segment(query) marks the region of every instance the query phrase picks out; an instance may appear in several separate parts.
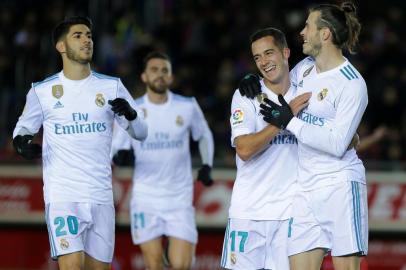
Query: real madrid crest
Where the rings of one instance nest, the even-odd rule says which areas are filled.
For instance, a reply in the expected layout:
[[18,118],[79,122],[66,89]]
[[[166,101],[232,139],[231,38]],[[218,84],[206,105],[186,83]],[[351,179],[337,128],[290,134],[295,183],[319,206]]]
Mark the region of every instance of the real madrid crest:
[[303,74],[303,77],[305,77],[309,75],[312,70],[314,66],[312,66],[306,70]]
[[102,107],[105,105],[105,100],[103,96],[103,94],[99,93],[97,94],[96,95],[95,102],[97,106]]
[[176,125],[181,126],[184,124],[184,121],[182,117],[178,115],[176,118]]
[[66,239],[62,238],[60,241],[60,245],[61,249],[65,250],[69,248],[69,243]]
[[236,264],[237,260],[236,255],[235,253],[231,253],[230,258],[230,260],[232,264]]
[[256,96],[257,101],[261,104],[263,103],[265,98],[268,98],[266,93],[261,93]]
[[52,94],[55,98],[60,99],[63,95],[64,94],[63,90],[63,86],[61,85],[53,85],[52,88]]
[[325,88],[317,94],[317,97],[318,101],[322,101],[327,95],[328,94],[328,90],[329,89]]

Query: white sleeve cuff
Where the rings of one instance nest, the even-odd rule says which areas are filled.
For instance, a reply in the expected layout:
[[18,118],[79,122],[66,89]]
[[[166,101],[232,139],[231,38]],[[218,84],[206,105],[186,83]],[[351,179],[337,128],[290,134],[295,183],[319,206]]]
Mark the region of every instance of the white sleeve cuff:
[[243,135],[251,134],[252,132],[247,128],[238,128],[240,129],[236,129],[232,130],[231,142],[231,146],[234,147],[235,147],[234,141],[236,137]]
[[130,135],[132,137],[135,139],[142,141],[147,137],[148,133],[148,131],[146,123],[139,117],[138,117],[132,121],[128,121],[128,126],[127,131]]
[[297,137],[305,123],[305,122],[294,116],[288,124],[286,128],[288,130],[294,134]]

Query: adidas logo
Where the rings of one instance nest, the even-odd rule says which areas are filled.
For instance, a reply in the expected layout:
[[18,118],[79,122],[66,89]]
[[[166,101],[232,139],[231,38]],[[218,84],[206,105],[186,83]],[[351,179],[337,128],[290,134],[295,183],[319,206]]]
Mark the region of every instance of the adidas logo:
[[54,105],[53,109],[63,108],[65,106],[59,101]]

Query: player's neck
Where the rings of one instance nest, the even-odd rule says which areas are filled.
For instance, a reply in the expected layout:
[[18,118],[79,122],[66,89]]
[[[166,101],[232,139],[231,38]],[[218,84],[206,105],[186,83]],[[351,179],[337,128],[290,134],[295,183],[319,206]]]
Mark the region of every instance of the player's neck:
[[339,50],[335,47],[331,48],[323,48],[319,55],[315,58],[316,62],[316,69],[318,73],[324,72],[335,68],[342,64],[345,60],[340,49]]
[[150,102],[156,104],[163,104],[167,102],[168,98],[168,91],[164,91],[166,92],[161,94],[159,93],[157,93],[149,89],[147,89],[147,96]]
[[283,76],[283,77],[280,82],[274,83],[265,79],[264,82],[265,86],[277,95],[282,94],[280,95],[285,95],[287,92],[290,86],[290,80],[288,74],[289,74],[287,70],[287,76]]
[[87,78],[90,74],[91,73],[90,64],[81,64],[76,62],[72,62],[66,63],[68,62],[64,61],[63,66],[63,73],[65,77],[71,80],[81,80]]

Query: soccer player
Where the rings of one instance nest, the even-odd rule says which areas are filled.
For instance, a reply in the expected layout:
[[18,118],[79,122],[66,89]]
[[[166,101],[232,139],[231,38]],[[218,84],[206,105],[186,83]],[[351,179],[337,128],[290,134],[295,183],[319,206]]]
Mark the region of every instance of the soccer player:
[[[45,214],[49,237],[52,259],[58,259],[59,269],[95,269],[100,270],[109,269],[114,250],[115,218],[111,177],[110,154],[114,119],[134,138],[140,140],[145,139],[147,135],[147,125],[138,115],[130,95],[119,79],[94,72],[89,68],[93,53],[92,24],[88,18],[76,16],[66,19],[57,25],[53,32],[53,39],[56,49],[62,57],[63,67],[62,71],[37,83],[33,83],[28,93],[25,108],[14,129],[13,141],[16,151],[25,158],[32,159],[42,157],[43,167]],[[43,125],[43,141],[42,146],[32,143],[33,136],[38,132]]]
[[[343,55],[342,50],[352,52],[357,44],[360,27],[353,3],[345,2],[340,6],[327,4],[320,4],[310,9],[306,24],[301,33],[303,40],[303,53],[310,56],[298,64],[292,72],[292,79],[298,87],[298,94],[309,90],[313,93],[307,108],[295,118],[282,95],[278,97],[280,105],[271,101],[262,106],[261,112],[269,123],[293,133],[298,140],[298,155],[299,159],[298,174],[299,191],[294,200],[288,248],[289,252],[291,269],[311,270],[319,269],[326,252],[331,251],[335,270],[360,269],[360,256],[366,255],[368,250],[368,234],[367,201],[365,170],[354,149],[347,150],[347,146],[353,137],[360,122],[368,101],[366,84],[361,75]],[[257,88],[250,86],[248,92]]]
[[287,238],[289,221],[293,196],[296,190],[297,148],[297,141],[294,135],[290,132],[268,124],[259,113],[261,103],[267,98],[276,102],[278,95],[283,95],[289,101],[296,112],[305,107],[310,96],[308,93],[293,99],[296,95],[296,87],[290,83],[288,60],[290,53],[285,36],[280,30],[273,28],[267,28],[256,31],[251,37],[251,50],[255,63],[263,78],[260,82],[260,94],[253,100],[241,96],[238,90],[233,95],[230,121],[232,130],[231,142],[236,151],[237,174],[233,189],[228,224],[226,229],[221,262],[221,267],[229,269],[270,269],[285,270],[289,269],[287,250]]
[[[147,268],[151,270],[163,269],[163,257],[169,260],[170,266],[174,269],[191,269],[195,246],[197,242],[197,233],[195,221],[195,211],[192,205],[193,189],[193,181],[190,151],[190,135],[194,141],[198,141],[200,153],[203,165],[198,174],[198,180],[209,186],[212,182],[210,174],[213,161],[214,147],[212,134],[201,110],[195,99],[176,94],[168,90],[173,80],[171,61],[168,56],[162,53],[153,51],[144,58],[144,70],[140,77],[146,85],[146,94],[135,100],[139,107],[144,111],[145,119],[149,128],[149,134],[145,141],[141,142],[132,139],[119,128],[113,139],[113,154],[119,150],[132,148],[135,157],[132,195],[130,207],[132,240],[134,244],[140,245]],[[163,235],[168,238],[169,245],[168,249],[162,248]]]

